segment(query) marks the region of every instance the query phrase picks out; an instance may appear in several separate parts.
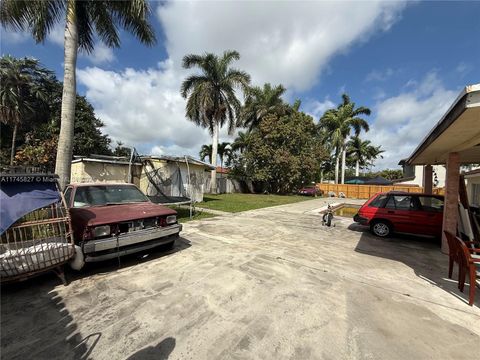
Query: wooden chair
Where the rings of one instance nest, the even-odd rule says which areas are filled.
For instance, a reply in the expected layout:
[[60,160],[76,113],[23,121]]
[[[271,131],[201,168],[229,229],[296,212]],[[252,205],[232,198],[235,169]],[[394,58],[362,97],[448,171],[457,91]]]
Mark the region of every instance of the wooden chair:
[[477,277],[480,278],[479,273],[480,275],[480,258],[472,258],[472,253],[476,254],[480,254],[480,248],[469,248],[465,242],[459,238],[455,237],[456,242],[461,251],[459,258],[459,288],[463,293],[464,287],[466,274],[469,274],[469,283],[470,287],[469,292],[469,305],[472,306],[474,301],[476,282]]
[[444,231],[448,243],[449,251],[449,263],[448,276],[451,280],[453,272],[453,268],[455,263],[459,265],[458,283],[458,287],[460,290],[460,280],[462,276],[461,272],[462,268],[460,265],[461,260],[462,252],[461,248],[459,247],[455,238],[456,236],[448,231]]

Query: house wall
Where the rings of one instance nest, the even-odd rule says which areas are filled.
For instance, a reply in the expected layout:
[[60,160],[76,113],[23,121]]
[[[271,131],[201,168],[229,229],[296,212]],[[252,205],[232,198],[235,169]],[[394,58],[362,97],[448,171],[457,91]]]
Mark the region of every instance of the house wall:
[[[109,183],[128,182],[128,172],[129,166],[125,164],[118,164],[95,162],[89,162],[84,161],[80,162],[72,163],[71,172],[71,182],[74,183],[102,182]],[[138,186],[140,182],[139,174],[140,172],[141,166],[137,165],[132,165],[133,169],[133,183]]]
[[[398,183],[398,185],[412,185],[423,186],[423,177],[424,167],[420,165],[414,166],[414,173],[412,174],[408,173],[404,173],[404,176],[415,176],[414,180]],[[446,169],[443,165],[433,165],[433,171],[437,176],[438,184],[433,183],[434,187],[445,187]]]
[[[205,167],[203,166],[189,163],[188,168],[185,162],[168,162],[164,160],[156,159],[151,159],[151,162],[156,170],[158,170],[158,175],[154,179],[161,190],[166,196],[179,197],[178,196],[192,198],[195,202],[199,202],[203,201],[204,185],[205,179],[209,173],[205,171]],[[140,187],[143,192],[150,196],[155,196],[158,192],[154,185],[151,184],[144,170],[151,171],[151,168],[144,168],[140,180]]]
[[480,207],[480,174],[473,174],[475,175],[465,176],[467,193],[469,204],[472,205]]

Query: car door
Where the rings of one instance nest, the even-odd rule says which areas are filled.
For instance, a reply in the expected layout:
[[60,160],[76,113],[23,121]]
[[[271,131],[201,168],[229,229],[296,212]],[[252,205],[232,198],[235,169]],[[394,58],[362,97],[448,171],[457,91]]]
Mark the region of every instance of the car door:
[[411,219],[412,214],[411,213],[415,206],[410,195],[406,194],[399,194],[397,195],[391,195],[385,205],[385,213],[386,219],[390,220],[394,226],[394,230],[398,232],[404,232],[415,233],[415,228],[412,224]]
[[419,209],[417,212],[421,222],[420,230],[422,234],[436,236],[441,236],[443,217],[443,210],[444,202],[442,198],[433,196],[418,196],[417,199],[418,199]]

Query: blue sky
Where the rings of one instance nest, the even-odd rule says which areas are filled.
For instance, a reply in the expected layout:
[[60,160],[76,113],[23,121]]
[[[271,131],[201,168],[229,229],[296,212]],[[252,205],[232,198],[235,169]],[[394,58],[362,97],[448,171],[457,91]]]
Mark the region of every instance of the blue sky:
[[[78,56],[78,91],[92,102],[98,115],[106,124],[105,131],[115,139],[136,147],[141,153],[186,154],[197,156],[201,145],[209,142],[208,133],[188,122],[184,116],[184,100],[180,97],[178,89],[187,72],[181,68],[181,59],[186,53],[220,52],[226,49],[237,49],[243,58],[235,65],[251,73],[254,84],[281,83],[289,89],[285,100],[302,99],[302,109],[317,118],[328,108],[339,103],[341,92],[347,92],[357,104],[370,107],[374,113],[368,118],[372,129],[363,136],[386,150],[384,159],[377,161],[378,168],[395,167],[401,158],[408,156],[455,99],[463,86],[480,82],[480,2],[320,2],[256,1],[184,2],[152,3],[152,19],[159,43],[153,48],[144,47],[128,34],[122,35],[122,48],[112,50],[98,44],[94,54]],[[36,45],[26,34],[1,33],[1,54],[36,57],[47,67],[55,70],[61,80],[63,72],[63,30],[61,25],[54,29],[45,44]],[[221,140],[232,141],[224,130]]]

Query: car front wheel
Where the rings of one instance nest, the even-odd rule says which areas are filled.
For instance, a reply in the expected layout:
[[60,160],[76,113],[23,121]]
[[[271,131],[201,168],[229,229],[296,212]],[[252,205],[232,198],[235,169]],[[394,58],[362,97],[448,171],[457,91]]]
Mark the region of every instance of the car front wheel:
[[380,237],[385,237],[389,236],[392,232],[393,231],[392,227],[388,222],[380,220],[375,222],[371,224],[370,228],[373,234]]

